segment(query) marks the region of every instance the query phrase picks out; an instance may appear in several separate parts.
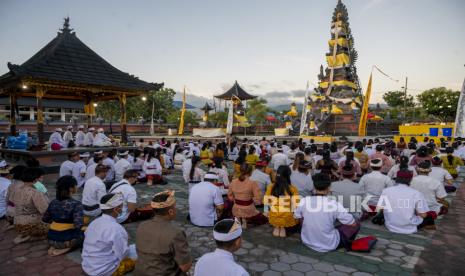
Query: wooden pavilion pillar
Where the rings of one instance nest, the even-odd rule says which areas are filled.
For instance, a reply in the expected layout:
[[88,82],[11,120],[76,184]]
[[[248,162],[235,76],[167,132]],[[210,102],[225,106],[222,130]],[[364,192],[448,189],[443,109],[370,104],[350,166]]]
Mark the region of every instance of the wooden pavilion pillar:
[[17,100],[16,91],[13,89],[11,89],[10,92],[10,135],[12,136],[16,136],[17,132],[16,125],[16,112]]
[[126,104],[126,95],[127,94],[123,93],[119,96],[120,105],[120,109],[121,115],[120,119],[121,137],[121,141],[123,144],[127,144],[128,141],[127,136],[127,123]]
[[91,96],[87,96],[85,100],[85,107],[86,119],[87,127],[90,128],[92,123],[92,115],[93,105],[93,101]]
[[36,87],[37,110],[37,132],[39,144],[41,146],[45,145],[44,128],[44,112],[43,108],[42,99],[46,92],[46,89],[42,87]]

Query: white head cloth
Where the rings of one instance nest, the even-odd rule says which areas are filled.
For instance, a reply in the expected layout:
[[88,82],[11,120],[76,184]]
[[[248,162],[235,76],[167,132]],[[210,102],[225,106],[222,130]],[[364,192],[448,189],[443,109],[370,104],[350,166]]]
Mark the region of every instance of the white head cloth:
[[[241,225],[238,220],[234,220],[234,224],[233,225],[228,233],[218,233],[220,232],[213,231],[213,235],[214,239],[218,241],[222,241],[226,242],[231,241],[241,236],[242,232],[242,228]],[[233,219],[228,219],[231,220]]]
[[204,179],[217,180],[218,180],[218,176],[214,173],[212,172],[208,172],[208,173],[204,175]]
[[109,199],[105,204],[101,203],[99,205],[101,210],[106,210],[113,209],[123,204],[124,201],[121,193],[115,193],[112,198]]

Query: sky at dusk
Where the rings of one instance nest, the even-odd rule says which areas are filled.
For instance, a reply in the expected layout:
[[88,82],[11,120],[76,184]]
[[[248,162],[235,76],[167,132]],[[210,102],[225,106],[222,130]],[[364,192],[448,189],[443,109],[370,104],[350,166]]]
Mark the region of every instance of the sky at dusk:
[[[271,103],[281,103],[289,101],[300,101],[307,82],[316,85],[320,64],[325,64],[325,54],[328,50],[327,42],[330,37],[330,22],[337,0],[240,0],[230,1],[214,0],[128,1],[110,0],[90,1],[86,0],[72,1],[0,0],[0,75],[7,72],[7,61],[20,65],[56,36],[58,29],[62,27],[64,17],[69,16],[71,26],[83,42],[117,68],[151,82],[164,82],[165,86],[180,91],[185,84],[188,88],[188,93],[209,98],[222,92],[237,80],[250,93],[263,96]],[[372,66],[376,65],[399,82],[392,81],[378,73],[374,72],[372,102],[381,102],[383,92],[399,89],[404,85],[405,77],[409,78],[409,93],[416,94],[426,89],[442,86],[459,91],[465,76],[465,15],[465,0],[345,0],[349,15],[349,20],[359,57],[356,64],[363,88],[365,89]]]

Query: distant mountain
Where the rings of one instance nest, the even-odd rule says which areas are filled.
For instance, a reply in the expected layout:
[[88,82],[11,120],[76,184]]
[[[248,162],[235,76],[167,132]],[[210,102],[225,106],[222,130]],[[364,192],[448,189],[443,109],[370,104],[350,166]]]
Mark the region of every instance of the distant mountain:
[[[182,101],[178,101],[174,100],[172,104],[175,108],[182,108]],[[186,104],[186,109],[197,109],[197,107],[189,104],[187,102]]]
[[[192,108],[200,108],[204,106],[205,104],[205,102],[208,102],[212,107],[213,105],[213,98],[208,99],[208,98],[201,96],[194,95],[192,94],[186,93],[186,104],[187,104],[194,107]],[[174,102],[181,102],[182,104],[182,92],[176,92],[175,96],[174,97]]]

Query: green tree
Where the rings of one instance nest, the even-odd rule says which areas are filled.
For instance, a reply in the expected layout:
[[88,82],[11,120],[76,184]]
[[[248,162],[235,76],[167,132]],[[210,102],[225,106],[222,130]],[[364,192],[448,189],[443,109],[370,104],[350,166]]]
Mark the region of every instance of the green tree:
[[[156,120],[160,119],[166,122],[168,114],[175,110],[172,103],[175,93],[174,89],[164,88],[158,91],[151,91],[145,96],[147,100],[143,101],[142,97],[131,97],[127,99],[126,108],[128,121],[138,121],[141,117],[147,121],[151,121],[152,109],[152,104],[154,104],[154,119]],[[96,111],[97,115],[108,121],[118,121],[120,117],[120,105],[118,101],[115,100],[111,101],[107,101],[99,102]]]
[[[198,123],[199,118],[196,113],[189,110],[186,110],[184,118],[184,122],[185,126],[189,125],[194,125]],[[180,109],[174,109],[174,110],[170,112],[167,116],[167,118],[166,122],[170,124],[174,124],[177,126],[179,126],[181,111]]]
[[97,116],[101,116],[104,119],[111,122],[119,121],[120,117],[120,105],[118,101],[114,100],[110,101],[106,101],[98,102],[98,106],[96,108],[96,112]]
[[[383,94],[383,100],[387,103],[389,107],[395,108],[404,107],[405,95],[403,91],[390,91]],[[411,95],[407,95],[407,99],[406,104],[407,107],[413,107],[415,106],[414,101],[414,97]]]
[[426,113],[439,119],[444,122],[454,120],[456,113],[457,106],[460,94],[460,91],[453,91],[444,87],[440,87],[427,90],[418,95],[417,98]]
[[209,115],[209,121],[213,123],[215,127],[225,127],[227,122],[228,114],[228,110],[224,111],[213,113]]
[[174,89],[168,88],[163,88],[162,90],[149,92],[144,102],[141,97],[133,97],[128,99],[127,104],[127,117],[136,120],[141,117],[148,121],[152,120],[151,119],[152,111],[152,105],[154,105],[154,120],[162,119],[166,123],[168,115],[176,109],[172,105],[175,93]]
[[266,105],[267,101],[265,99],[261,98],[257,98],[248,102],[247,105],[246,116],[249,121],[253,124],[259,125],[265,122],[268,110],[268,108]]

